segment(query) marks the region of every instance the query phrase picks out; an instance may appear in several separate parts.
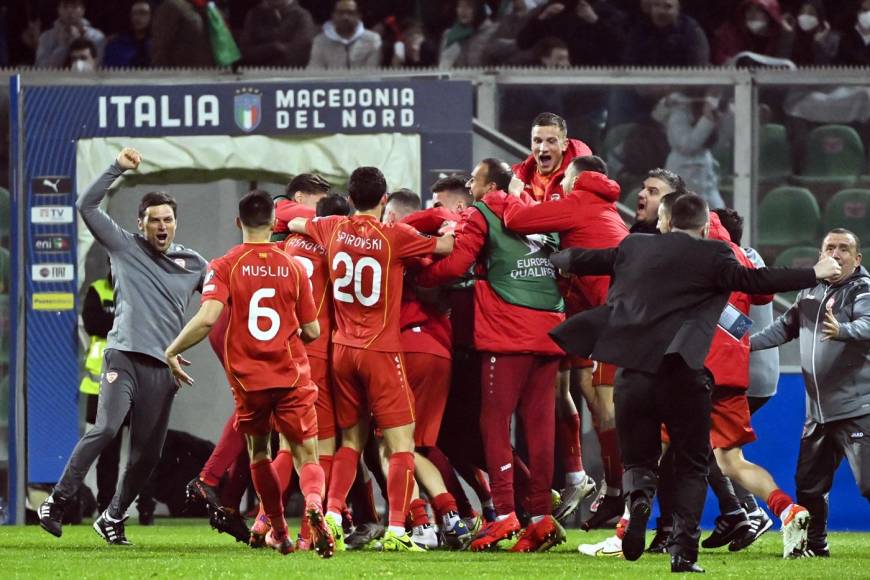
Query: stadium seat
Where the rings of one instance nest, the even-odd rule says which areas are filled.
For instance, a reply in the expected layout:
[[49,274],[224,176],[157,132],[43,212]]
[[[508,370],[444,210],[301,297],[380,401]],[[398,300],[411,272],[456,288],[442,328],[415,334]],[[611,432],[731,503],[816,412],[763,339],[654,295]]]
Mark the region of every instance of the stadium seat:
[[853,185],[865,167],[865,150],[859,134],[851,127],[844,125],[825,125],[813,129],[808,136],[800,175],[794,177],[795,183],[803,185],[835,183],[844,186]]
[[865,240],[870,236],[870,189],[843,189],[836,194],[826,204],[823,217],[823,224],[825,232],[838,227],[848,229],[854,232],[860,239]]
[[631,131],[636,127],[636,123],[624,123],[608,128],[604,137],[603,144],[603,158],[608,159],[613,149],[622,144]]
[[759,207],[758,229],[759,233],[759,246],[783,246],[807,243],[812,244],[817,241],[821,219],[819,205],[809,190],[801,187],[782,186],[770,191],[764,198]]
[[[810,246],[796,246],[788,249],[779,254],[774,261],[774,266],[779,267],[806,268],[814,266],[819,258],[820,252],[819,248]],[[778,295],[788,302],[793,304],[798,292],[785,292]]]
[[761,127],[759,138],[759,180],[766,182],[783,181],[793,173],[792,167],[790,146],[784,125],[768,123]]

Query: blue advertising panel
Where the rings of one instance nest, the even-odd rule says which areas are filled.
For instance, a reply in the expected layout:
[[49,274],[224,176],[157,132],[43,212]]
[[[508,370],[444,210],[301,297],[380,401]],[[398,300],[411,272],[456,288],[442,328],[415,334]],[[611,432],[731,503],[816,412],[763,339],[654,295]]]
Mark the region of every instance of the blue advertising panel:
[[26,203],[27,226],[19,236],[24,252],[26,314],[27,461],[29,482],[56,482],[80,433],[77,401],[80,364],[77,339],[76,201],[76,144],[79,139],[99,137],[228,136],[261,135],[284,136],[335,134],[413,133],[421,136],[421,183],[428,184],[436,171],[446,169],[469,170],[472,162],[472,87],[464,81],[417,80],[373,82],[237,82],[179,85],[22,86],[23,171],[16,181]]

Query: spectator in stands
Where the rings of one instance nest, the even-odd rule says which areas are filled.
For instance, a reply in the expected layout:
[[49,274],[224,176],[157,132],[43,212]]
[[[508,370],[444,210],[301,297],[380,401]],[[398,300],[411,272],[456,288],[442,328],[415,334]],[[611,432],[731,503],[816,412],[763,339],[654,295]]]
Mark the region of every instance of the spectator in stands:
[[151,63],[151,29],[152,11],[150,2],[146,0],[137,0],[131,5],[129,17],[128,28],[119,34],[112,37],[107,42],[103,59],[103,67],[132,67],[136,68],[149,67]]
[[843,34],[835,64],[850,66],[870,66],[870,0],[862,0],[856,4],[854,25]]
[[535,59],[535,64],[544,68],[563,68],[571,66],[570,54],[569,47],[561,39],[553,37],[547,37],[538,42],[534,49]]
[[533,56],[530,46],[525,46],[526,50],[519,50],[518,45],[518,35],[527,25],[532,13],[526,0],[514,0],[503,4],[503,8],[498,17],[495,30],[484,49],[484,64],[493,66],[508,65],[519,65],[526,64]]
[[60,0],[57,7],[58,16],[52,28],[42,33],[39,37],[35,65],[39,67],[47,67],[58,68],[62,67],[67,59],[70,45],[75,39],[84,38],[89,40],[97,47],[98,61],[105,42],[104,34],[91,26],[88,20],[84,18],[85,10],[85,0]]
[[670,148],[666,163],[666,169],[682,177],[685,181],[686,187],[703,198],[711,208],[720,208],[726,206],[718,190],[718,165],[709,148],[716,142],[718,126],[723,114],[719,97],[705,95],[703,90],[684,89],[684,91],[671,94],[661,100],[653,112],[653,118],[664,126]]
[[436,44],[426,37],[422,23],[416,20],[409,20],[402,26],[401,33],[393,45],[393,55],[391,59],[391,67],[432,67],[437,66],[438,56],[438,49]]
[[354,0],[339,0],[335,3],[331,20],[324,24],[323,31],[314,38],[308,68],[371,68],[381,65],[381,37],[375,33],[364,28],[357,4]]
[[710,61],[710,53],[709,44],[703,31],[695,20],[681,12],[679,0],[649,0],[649,16],[640,17],[631,27],[626,37],[622,60],[622,64],[632,66],[670,66],[674,67],[707,66]]
[[[823,0],[803,0],[799,6],[795,23],[791,24],[795,31],[795,39],[790,60],[799,66],[819,66],[831,64],[836,56],[840,40],[840,33],[833,30],[826,17],[825,6]],[[791,16],[789,15],[784,18],[791,23]]]
[[68,56],[65,67],[77,72],[94,72],[97,68],[97,49],[93,42],[85,38],[77,38],[69,45]]
[[208,35],[208,29],[203,12],[198,9],[193,0],[163,0],[155,12],[153,25],[152,48],[152,62],[155,67],[214,67],[215,63]]
[[517,45],[524,50],[532,47],[545,37],[552,36],[563,40],[568,46],[572,66],[602,66],[619,64],[623,48],[623,32],[626,20],[624,14],[602,0],[580,0],[573,8],[567,8],[568,2],[554,0],[533,10],[517,37]]
[[482,0],[459,0],[456,4],[456,17],[452,26],[444,32],[442,36],[439,57],[439,68],[470,67],[481,66],[484,62],[484,51],[496,28],[492,21],[487,16],[487,9]]
[[713,41],[713,62],[719,66],[741,52],[752,52],[779,58],[790,58],[795,35],[793,27],[782,16],[778,0],[743,0],[730,21],[724,23],[715,31]]
[[240,40],[240,45],[245,65],[262,66],[305,67],[310,59],[312,42],[317,32],[317,28],[310,13],[294,0],[263,0],[248,11]]

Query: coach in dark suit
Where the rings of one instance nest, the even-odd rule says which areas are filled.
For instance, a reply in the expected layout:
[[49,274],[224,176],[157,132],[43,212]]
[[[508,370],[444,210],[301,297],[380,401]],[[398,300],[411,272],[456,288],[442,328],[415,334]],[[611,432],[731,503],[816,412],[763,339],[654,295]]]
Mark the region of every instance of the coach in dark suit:
[[567,352],[620,366],[615,387],[616,424],[625,471],[623,484],[632,517],[623,540],[623,554],[627,560],[637,560],[643,552],[650,505],[656,489],[658,464],[661,452],[660,424],[666,424],[675,456],[675,470],[680,486],[674,499],[674,523],[670,547],[672,572],[704,571],[696,565],[701,516],[706,492],[706,478],[711,450],[709,445],[711,376],[703,366],[717,323],[733,289],[759,295],[811,287],[840,268],[834,260],[822,259],[813,269],[748,269],[741,266],[725,243],[705,239],[709,215],[706,203],[698,195],[688,194],[675,201],[670,220],[671,232],[660,236],[641,234],[627,236],[617,248],[601,250],[569,249],[552,255],[551,262],[563,271],[584,275],[612,275],[613,281],[605,306],[578,314],[553,330],[551,335]]

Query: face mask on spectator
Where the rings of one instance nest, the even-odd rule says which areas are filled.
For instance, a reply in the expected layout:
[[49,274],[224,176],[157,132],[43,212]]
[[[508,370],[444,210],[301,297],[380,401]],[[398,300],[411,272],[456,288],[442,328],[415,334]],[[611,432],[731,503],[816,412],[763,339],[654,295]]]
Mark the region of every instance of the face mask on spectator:
[[868,11],[863,11],[859,13],[858,17],[858,21],[861,27],[866,30],[870,30],[870,10],[866,10]]
[[90,72],[95,70],[93,65],[91,62],[81,59],[72,62],[72,69],[77,72]]
[[808,32],[815,29],[818,26],[819,22],[818,18],[816,16],[809,14],[802,14],[798,16],[798,24],[801,30]]
[[768,26],[767,21],[759,19],[751,19],[746,21],[746,26],[748,30],[754,34],[760,34],[766,31]]

